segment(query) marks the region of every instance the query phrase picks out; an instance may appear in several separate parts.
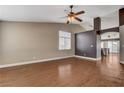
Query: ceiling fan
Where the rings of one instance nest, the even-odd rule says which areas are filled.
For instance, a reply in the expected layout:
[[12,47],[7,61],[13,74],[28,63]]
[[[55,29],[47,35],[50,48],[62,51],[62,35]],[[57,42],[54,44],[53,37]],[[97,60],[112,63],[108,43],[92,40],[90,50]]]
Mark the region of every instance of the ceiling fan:
[[75,14],[72,10],[74,6],[72,5],[70,5],[70,11],[67,15],[67,20],[68,18],[67,23],[68,24],[74,20],[74,19],[80,22],[82,22],[82,19],[81,19],[76,16],[86,13],[84,11],[80,11],[76,13]]

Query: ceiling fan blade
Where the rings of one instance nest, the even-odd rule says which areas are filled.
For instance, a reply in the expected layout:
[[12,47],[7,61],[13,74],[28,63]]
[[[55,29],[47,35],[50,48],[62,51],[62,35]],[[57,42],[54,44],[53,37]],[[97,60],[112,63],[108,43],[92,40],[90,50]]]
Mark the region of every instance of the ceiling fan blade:
[[65,9],[64,11],[67,15],[68,13],[69,15],[70,11]]
[[78,18],[79,17],[74,17],[76,20],[82,22],[82,19]]
[[71,22],[67,21],[67,25],[68,24]]
[[79,15],[85,13],[84,11],[80,11],[80,12],[75,13],[75,15]]

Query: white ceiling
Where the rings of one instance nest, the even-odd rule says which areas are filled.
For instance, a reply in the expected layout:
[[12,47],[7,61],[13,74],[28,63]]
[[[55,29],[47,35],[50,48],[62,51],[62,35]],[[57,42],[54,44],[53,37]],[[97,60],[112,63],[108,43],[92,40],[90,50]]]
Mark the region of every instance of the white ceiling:
[[[51,22],[62,23],[66,23],[66,18],[61,18],[65,16],[66,16],[67,12],[64,11],[65,9],[68,10],[68,5],[20,5],[22,6],[16,5],[0,5],[0,20],[7,21],[16,21],[33,22]],[[81,10],[84,10],[85,12],[86,13],[80,16],[79,16],[82,20],[83,18],[83,22],[81,23],[74,21],[74,23],[83,25],[84,26],[89,29],[92,29],[93,23],[93,18],[96,17],[101,17],[102,21],[102,29],[103,29],[108,26],[108,27],[117,26],[119,22],[118,21],[118,12],[117,12],[119,9],[124,7],[123,5],[79,5],[78,7],[78,5],[74,7],[74,11],[77,12]]]

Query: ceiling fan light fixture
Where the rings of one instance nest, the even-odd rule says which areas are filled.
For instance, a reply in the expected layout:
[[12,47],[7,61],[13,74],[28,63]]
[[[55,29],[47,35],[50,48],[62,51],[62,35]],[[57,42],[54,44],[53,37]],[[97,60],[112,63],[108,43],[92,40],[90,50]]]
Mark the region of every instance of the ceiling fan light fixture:
[[82,19],[81,19],[77,16],[85,13],[86,12],[82,11],[76,12],[76,13],[72,11],[73,5],[70,6],[70,11],[67,16],[67,22],[66,23],[68,24],[73,21],[75,20],[79,22],[82,22]]
[[68,20],[68,21],[72,22],[74,19],[74,17],[72,16],[70,17],[69,15]]

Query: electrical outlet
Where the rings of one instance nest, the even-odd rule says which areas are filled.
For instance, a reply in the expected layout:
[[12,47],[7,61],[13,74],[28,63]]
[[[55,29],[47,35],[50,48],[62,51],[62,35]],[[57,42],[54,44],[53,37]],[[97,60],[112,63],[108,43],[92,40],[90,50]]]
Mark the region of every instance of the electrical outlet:
[[86,56],[85,52],[83,55]]

